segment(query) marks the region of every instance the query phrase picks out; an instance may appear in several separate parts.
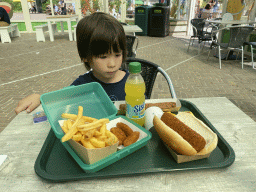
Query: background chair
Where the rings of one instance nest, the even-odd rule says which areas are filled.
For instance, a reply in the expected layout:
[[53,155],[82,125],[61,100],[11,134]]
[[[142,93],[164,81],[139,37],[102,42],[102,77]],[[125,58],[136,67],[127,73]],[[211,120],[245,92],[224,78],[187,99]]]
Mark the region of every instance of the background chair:
[[253,47],[256,47],[256,42],[244,42],[244,45],[249,45],[251,49],[251,52],[252,64],[253,69],[256,69],[256,67],[254,67],[253,53],[255,52],[253,52],[255,48]]
[[[137,36],[130,35],[126,35],[127,52],[127,57],[136,57],[136,52],[138,47],[139,41]],[[135,44],[135,49],[134,47]]]
[[211,36],[209,32],[205,31],[204,30],[205,24],[205,20],[203,19],[192,19],[191,22],[193,29],[193,34],[190,38],[189,44],[188,46],[188,50],[187,50],[188,52],[190,47],[191,41],[192,38],[193,40],[192,44],[193,46],[194,39],[198,39],[199,48],[198,51],[199,54],[200,50],[201,47],[200,46],[202,42],[211,41]]
[[136,58],[127,58],[127,60],[124,66],[122,67],[127,70],[128,70],[128,66],[130,62],[140,62],[141,64],[142,70],[141,74],[145,82],[146,87],[146,91],[145,94],[148,100],[149,99],[150,99],[154,84],[158,73],[160,72],[164,77],[167,81],[172,97],[176,99],[176,94],[171,80],[167,73],[160,67],[158,65],[148,61],[142,59]]
[[[219,37],[214,40],[213,38],[212,41],[212,46],[210,47],[218,48],[219,58],[220,70],[221,68],[221,50],[225,50],[224,49],[228,50],[226,57],[226,61],[231,50],[234,51],[238,51],[238,54],[241,50],[242,60],[242,70],[243,68],[243,46],[246,41],[247,38],[254,29],[254,27],[252,26],[246,26],[236,25],[238,26],[234,26],[222,28],[212,33],[212,39],[214,35],[215,36]],[[220,41],[221,37],[222,36],[216,34],[218,33],[218,34],[222,31],[227,29],[230,30],[230,38],[228,43],[221,43]],[[209,50],[208,56],[207,60],[208,60],[211,50]]]

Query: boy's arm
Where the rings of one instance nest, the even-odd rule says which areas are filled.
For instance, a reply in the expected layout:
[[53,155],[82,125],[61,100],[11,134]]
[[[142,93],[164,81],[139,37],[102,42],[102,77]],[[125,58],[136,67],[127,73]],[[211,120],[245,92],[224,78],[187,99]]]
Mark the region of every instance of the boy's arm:
[[40,101],[40,95],[38,94],[33,94],[31,95],[30,95],[26,97],[19,101],[18,105],[15,109],[16,114],[17,114],[25,110],[28,112],[28,113],[32,111],[39,106],[41,102]]

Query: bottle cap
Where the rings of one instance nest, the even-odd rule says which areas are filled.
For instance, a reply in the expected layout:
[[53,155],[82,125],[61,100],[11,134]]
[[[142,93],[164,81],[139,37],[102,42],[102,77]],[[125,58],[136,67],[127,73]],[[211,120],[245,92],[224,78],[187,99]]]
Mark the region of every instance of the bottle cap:
[[129,72],[132,73],[140,73],[141,71],[141,63],[137,62],[131,62],[129,65]]

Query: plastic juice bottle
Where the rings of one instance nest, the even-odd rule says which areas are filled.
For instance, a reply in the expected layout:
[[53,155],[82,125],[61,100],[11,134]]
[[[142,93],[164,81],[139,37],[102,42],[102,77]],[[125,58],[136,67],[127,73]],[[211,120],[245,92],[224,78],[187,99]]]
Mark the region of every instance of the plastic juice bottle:
[[145,83],[143,78],[140,73],[141,71],[141,64],[138,62],[131,62],[129,65],[129,72],[130,74],[127,80],[125,85],[125,89],[126,97],[125,96],[126,104],[126,115],[127,117],[135,122],[140,125],[143,126],[145,122]]

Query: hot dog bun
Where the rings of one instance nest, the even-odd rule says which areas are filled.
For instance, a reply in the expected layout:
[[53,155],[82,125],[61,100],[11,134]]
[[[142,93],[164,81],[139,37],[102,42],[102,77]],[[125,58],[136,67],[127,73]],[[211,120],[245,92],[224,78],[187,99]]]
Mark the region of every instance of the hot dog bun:
[[153,122],[155,128],[160,137],[166,145],[180,154],[189,156],[196,155],[205,155],[212,152],[216,148],[218,140],[216,134],[206,125],[201,121],[195,117],[191,114],[186,112],[180,112],[176,117],[169,113],[164,113],[161,119],[156,116],[154,117]]

